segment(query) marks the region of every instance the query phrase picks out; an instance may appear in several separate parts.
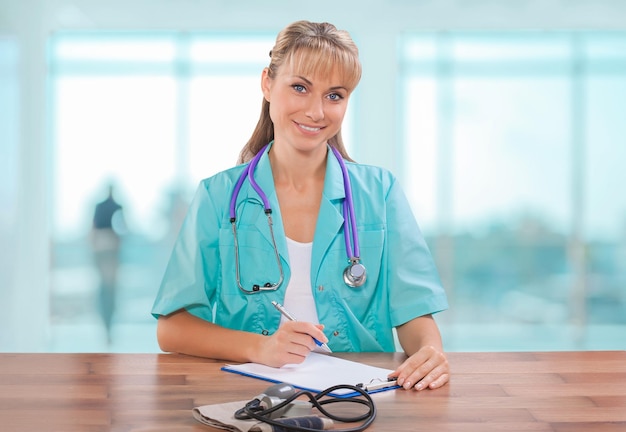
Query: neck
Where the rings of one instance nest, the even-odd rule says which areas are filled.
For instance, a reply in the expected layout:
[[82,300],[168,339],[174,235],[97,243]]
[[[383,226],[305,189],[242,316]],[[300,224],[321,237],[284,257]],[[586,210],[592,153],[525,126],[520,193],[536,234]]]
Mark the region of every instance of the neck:
[[274,144],[270,150],[269,157],[275,183],[289,184],[296,186],[302,185],[324,179],[326,167],[327,148],[325,146],[313,152],[299,152],[290,148],[284,149]]

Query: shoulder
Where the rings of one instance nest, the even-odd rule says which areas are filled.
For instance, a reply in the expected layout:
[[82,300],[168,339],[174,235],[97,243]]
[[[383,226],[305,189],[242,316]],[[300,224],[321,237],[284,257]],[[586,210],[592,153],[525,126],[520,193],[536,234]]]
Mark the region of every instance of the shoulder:
[[387,191],[393,187],[397,182],[395,175],[389,170],[379,166],[358,163],[350,162],[345,162],[346,166],[350,175],[353,187],[377,187],[384,191]]
[[196,214],[200,213],[204,214],[208,213],[213,214],[218,218],[222,217],[224,212],[228,212],[230,199],[237,180],[244,168],[244,165],[239,165],[217,173],[209,177],[202,179],[197,186],[188,212]]
[[230,194],[233,188],[247,164],[242,164],[219,172],[209,177],[202,179],[199,185],[199,189],[213,195],[221,193]]

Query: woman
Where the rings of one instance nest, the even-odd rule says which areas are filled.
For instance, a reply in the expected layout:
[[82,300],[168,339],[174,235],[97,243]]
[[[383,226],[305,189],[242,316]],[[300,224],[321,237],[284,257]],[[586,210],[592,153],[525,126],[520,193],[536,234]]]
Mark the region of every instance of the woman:
[[[332,24],[298,21],[281,30],[270,54],[270,65],[262,71],[261,86],[264,98],[260,120],[251,138],[241,152],[239,165],[202,181],[193,200],[170,259],[152,313],[158,318],[157,335],[160,347],[165,351],[243,362],[255,362],[277,367],[291,363],[300,363],[316,346],[315,341],[326,343],[333,351],[395,351],[393,327],[408,358],[392,375],[407,389],[439,388],[450,379],[439,330],[431,315],[448,307],[432,258],[404,195],[393,175],[380,168],[353,163],[344,149],[340,132],[349,97],[362,76],[357,48],[346,31],[337,30]],[[281,303],[300,320],[285,320],[271,302]],[[355,266],[354,275],[343,274],[349,257]],[[350,233],[350,226],[357,227],[357,240]],[[367,268],[367,274],[359,275],[360,264]],[[355,211],[350,219],[350,200]]]

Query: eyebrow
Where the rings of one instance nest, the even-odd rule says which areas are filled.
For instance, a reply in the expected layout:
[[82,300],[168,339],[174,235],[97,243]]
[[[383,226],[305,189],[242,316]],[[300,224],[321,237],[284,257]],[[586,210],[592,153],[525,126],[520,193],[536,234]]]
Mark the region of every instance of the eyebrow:
[[[342,86],[335,86],[328,89],[332,91],[341,90],[348,91],[348,89],[346,87]],[[301,79],[307,83],[307,84],[312,86],[313,84],[310,80],[303,76],[299,75],[295,75],[295,77]]]

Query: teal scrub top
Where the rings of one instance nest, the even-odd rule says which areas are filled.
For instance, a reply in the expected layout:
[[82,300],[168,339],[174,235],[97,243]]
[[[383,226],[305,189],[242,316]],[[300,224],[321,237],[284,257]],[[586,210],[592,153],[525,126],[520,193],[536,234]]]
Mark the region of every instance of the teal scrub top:
[[[367,280],[363,286],[354,289],[344,284],[343,273],[348,263],[344,235],[343,201],[345,196],[341,167],[329,149],[323,195],[313,241],[311,269],[311,285],[320,323],[324,324],[329,347],[335,352],[354,351],[361,352],[396,351],[392,329],[415,318],[447,309],[448,305],[434,262],[402,189],[391,173],[378,167],[346,162],[352,189],[362,263],[367,269]],[[246,294],[239,289],[236,280],[234,240],[229,213],[231,195],[235,184],[247,164],[234,167],[201,181],[189,209],[174,247],[152,310],[153,316],[166,315],[184,308],[194,315],[224,327],[269,335],[278,329],[281,317],[272,304],[272,300],[282,303],[291,272],[280,208],[274,188],[272,172],[266,149],[255,170],[254,178],[268,197],[272,210],[273,229],[284,272],[284,281],[278,290]],[[241,189],[236,204],[241,284],[249,290],[255,284],[276,283],[280,276],[266,216],[261,199],[246,179]]]

